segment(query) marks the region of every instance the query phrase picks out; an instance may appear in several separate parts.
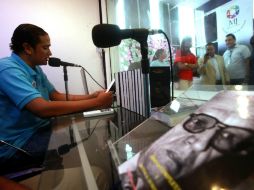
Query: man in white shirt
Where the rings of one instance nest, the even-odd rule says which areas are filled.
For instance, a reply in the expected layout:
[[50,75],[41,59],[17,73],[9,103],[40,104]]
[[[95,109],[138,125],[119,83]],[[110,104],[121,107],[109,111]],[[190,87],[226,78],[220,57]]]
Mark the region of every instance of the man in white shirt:
[[248,82],[249,78],[249,58],[251,54],[249,49],[248,47],[244,45],[236,44],[236,38],[234,34],[227,34],[226,37],[226,43],[227,49],[224,53],[223,55],[225,64],[226,64],[226,68],[229,74],[230,78],[230,84],[233,85],[240,85]]

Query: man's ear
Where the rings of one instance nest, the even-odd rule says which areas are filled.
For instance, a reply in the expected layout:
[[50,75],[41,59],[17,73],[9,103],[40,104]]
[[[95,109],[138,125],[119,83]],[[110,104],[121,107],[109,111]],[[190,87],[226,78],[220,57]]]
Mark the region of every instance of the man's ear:
[[26,43],[23,43],[22,45],[24,49],[24,51],[27,55],[31,55],[33,51],[33,49],[30,44]]

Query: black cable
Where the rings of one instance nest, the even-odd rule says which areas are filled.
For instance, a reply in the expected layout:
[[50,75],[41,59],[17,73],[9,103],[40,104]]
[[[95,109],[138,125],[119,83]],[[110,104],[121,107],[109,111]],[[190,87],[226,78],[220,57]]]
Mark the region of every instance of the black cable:
[[64,144],[60,146],[57,148],[57,152],[59,155],[63,155],[69,152],[71,149],[76,147],[77,145],[86,141],[92,136],[95,130],[102,119],[99,119],[96,123],[92,130],[88,136],[84,138],[77,142],[72,141],[71,144]]
[[105,89],[103,86],[98,83],[86,69],[82,66],[80,67],[90,76],[93,81],[103,89]]
[[163,33],[166,39],[168,44],[169,52],[170,56],[169,54],[170,58],[170,65],[171,69],[170,67],[171,76],[172,86],[171,86],[172,88],[171,93],[172,91],[172,95],[171,99],[173,102],[174,96],[174,84],[173,69],[173,61],[172,56],[171,45],[169,40],[165,32],[163,31],[161,31],[162,35]]
[[91,132],[89,133],[91,134],[87,134],[89,135],[85,138],[81,139],[81,141],[76,143],[79,143],[84,142],[88,140],[93,134],[98,125],[102,120],[103,119],[99,119],[96,123]]

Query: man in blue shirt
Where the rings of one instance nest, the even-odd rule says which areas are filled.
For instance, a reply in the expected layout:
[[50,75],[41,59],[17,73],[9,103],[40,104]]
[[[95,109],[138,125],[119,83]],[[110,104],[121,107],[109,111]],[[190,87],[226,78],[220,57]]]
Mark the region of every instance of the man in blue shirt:
[[[10,57],[0,59],[0,141],[0,167],[2,171],[4,166],[10,165],[14,165],[22,160],[34,160],[34,157],[41,157],[48,144],[43,141],[48,141],[49,137],[50,126],[49,117],[56,116],[82,111],[88,109],[109,107],[112,103],[112,93],[98,92],[88,95],[69,95],[66,102],[66,95],[58,92],[48,80],[39,65],[46,65],[51,54],[50,47],[50,39],[48,34],[40,27],[30,24],[20,24],[15,30],[11,39],[11,43],[10,47],[13,52]],[[43,145],[38,147],[39,144]]]

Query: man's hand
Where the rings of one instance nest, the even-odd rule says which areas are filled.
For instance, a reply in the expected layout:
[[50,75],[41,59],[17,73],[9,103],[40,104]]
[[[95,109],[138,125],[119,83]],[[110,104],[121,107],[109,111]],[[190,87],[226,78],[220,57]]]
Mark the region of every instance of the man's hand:
[[97,99],[100,105],[100,108],[106,108],[111,106],[113,100],[113,96],[112,92],[106,92],[108,93],[102,92],[100,92],[97,97],[96,99]]
[[207,52],[204,56],[204,64],[206,64],[209,59],[209,57],[210,57],[208,53]]

